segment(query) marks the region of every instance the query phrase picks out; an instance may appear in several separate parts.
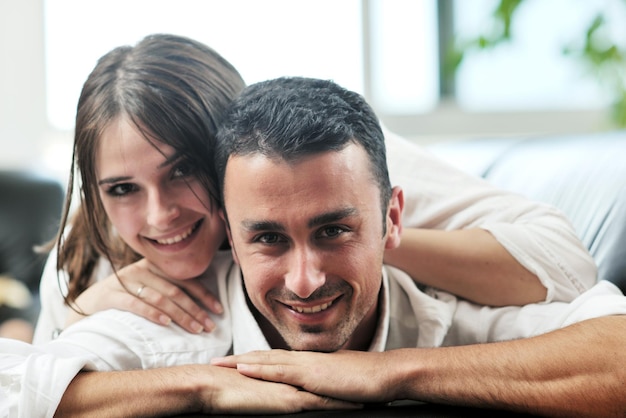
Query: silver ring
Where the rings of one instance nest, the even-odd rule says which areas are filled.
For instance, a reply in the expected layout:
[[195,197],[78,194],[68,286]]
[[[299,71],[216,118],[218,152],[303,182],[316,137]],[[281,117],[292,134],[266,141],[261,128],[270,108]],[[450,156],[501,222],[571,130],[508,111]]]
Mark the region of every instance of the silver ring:
[[141,298],[141,294],[144,289],[146,286],[147,285],[142,285],[137,289],[136,294],[136,296],[139,298]]

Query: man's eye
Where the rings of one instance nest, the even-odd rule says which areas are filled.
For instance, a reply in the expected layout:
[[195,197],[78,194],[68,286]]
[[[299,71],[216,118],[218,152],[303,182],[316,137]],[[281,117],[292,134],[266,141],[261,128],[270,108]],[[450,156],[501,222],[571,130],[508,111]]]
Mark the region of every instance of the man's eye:
[[128,183],[123,183],[119,184],[116,184],[108,188],[106,192],[109,195],[115,197],[122,197],[132,193],[137,190],[136,186],[132,184]]
[[266,233],[257,237],[256,241],[265,244],[275,244],[281,242],[281,240],[280,235],[273,233]]
[[328,226],[323,228],[320,232],[320,233],[323,237],[334,238],[342,234],[347,231],[343,228],[338,226]]

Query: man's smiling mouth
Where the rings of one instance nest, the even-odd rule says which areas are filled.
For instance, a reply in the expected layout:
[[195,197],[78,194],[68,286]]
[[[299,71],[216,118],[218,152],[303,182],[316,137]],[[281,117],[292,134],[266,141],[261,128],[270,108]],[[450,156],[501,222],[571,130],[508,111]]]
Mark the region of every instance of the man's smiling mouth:
[[327,309],[333,304],[333,300],[329,302],[318,305],[310,307],[308,307],[290,306],[292,310],[293,310],[299,313],[317,313]]

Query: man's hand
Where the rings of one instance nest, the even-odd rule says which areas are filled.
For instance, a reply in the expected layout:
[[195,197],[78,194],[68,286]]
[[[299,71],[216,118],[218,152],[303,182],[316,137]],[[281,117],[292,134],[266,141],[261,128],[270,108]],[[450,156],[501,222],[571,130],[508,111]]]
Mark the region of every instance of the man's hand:
[[214,367],[213,374],[216,378],[222,374],[216,386],[208,396],[209,400],[208,407],[210,413],[234,413],[277,414],[292,413],[310,410],[341,409],[359,409],[361,405],[311,393],[288,384],[270,382],[251,378],[239,373],[233,369]]
[[249,378],[230,368],[194,364],[167,368],[113,372],[82,372],[77,375],[67,389],[56,412],[58,416],[71,417],[95,416],[100,417],[139,416],[160,416],[187,413],[222,414],[277,414],[294,413],[308,410],[349,409],[359,409],[362,405],[338,400],[310,393],[290,385]]
[[388,402],[399,398],[400,387],[392,382],[390,361],[393,356],[392,352],[378,353],[351,351],[341,351],[333,353],[301,352],[280,350],[258,351],[245,354],[213,359],[211,364],[225,367],[236,368],[242,375],[268,381],[285,383],[293,386],[300,387],[309,392],[354,402],[373,403]]

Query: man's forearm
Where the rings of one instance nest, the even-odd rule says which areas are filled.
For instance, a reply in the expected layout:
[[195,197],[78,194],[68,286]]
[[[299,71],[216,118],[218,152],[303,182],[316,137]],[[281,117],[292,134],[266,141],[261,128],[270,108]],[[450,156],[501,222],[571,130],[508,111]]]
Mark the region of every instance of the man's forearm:
[[410,399],[420,401],[519,411],[551,416],[625,417],[626,411],[626,371],[623,366],[626,362],[626,315],[593,319],[537,337],[506,342],[439,348],[409,348],[380,352],[341,351],[333,353],[299,352],[276,350],[243,354],[213,360],[213,364],[234,368],[247,376],[268,381],[284,382],[318,394],[351,401],[368,403]]
[[508,342],[423,350],[401,350],[402,360],[394,363],[397,367],[395,376],[401,392],[398,397],[445,403],[471,405],[480,407],[501,408],[554,416],[564,415],[589,416],[616,416],[623,417],[626,413],[626,368],[626,316],[615,316],[590,320],[534,338]]
[[56,416],[70,417],[74,416],[87,417],[91,416],[104,417],[137,416],[150,416],[197,411],[201,409],[201,404],[196,396],[199,392],[195,379],[188,366],[168,368],[117,372],[81,372],[73,380],[68,387],[56,412]]

